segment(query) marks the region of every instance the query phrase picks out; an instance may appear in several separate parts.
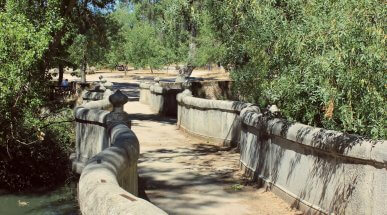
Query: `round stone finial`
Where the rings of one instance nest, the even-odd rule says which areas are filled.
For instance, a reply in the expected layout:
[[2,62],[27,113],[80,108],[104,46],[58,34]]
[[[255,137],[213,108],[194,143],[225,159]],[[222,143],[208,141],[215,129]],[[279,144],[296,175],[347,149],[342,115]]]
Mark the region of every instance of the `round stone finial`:
[[122,111],[123,109],[124,104],[126,104],[129,100],[127,96],[123,94],[120,90],[117,90],[115,93],[109,96],[109,100],[112,105],[113,105],[114,111]]
[[189,81],[189,79],[186,79],[181,85],[183,89],[190,89],[192,86],[192,82]]

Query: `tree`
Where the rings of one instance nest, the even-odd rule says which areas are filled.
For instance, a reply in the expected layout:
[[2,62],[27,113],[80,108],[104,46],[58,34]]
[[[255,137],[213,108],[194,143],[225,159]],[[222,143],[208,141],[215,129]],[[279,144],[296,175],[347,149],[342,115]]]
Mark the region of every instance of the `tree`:
[[100,64],[107,61],[107,57],[106,53],[113,47],[113,42],[118,38],[117,34],[119,29],[118,23],[117,23],[107,15],[99,15],[94,18],[94,22],[95,28],[88,28],[82,29],[77,33],[73,35],[74,37],[72,45],[65,50],[68,54],[68,61],[76,68],[81,68],[81,81],[86,83],[86,71],[89,65],[95,65]]
[[[197,43],[198,27],[198,22],[200,15],[200,5],[201,1],[195,0],[168,0],[163,2],[165,10],[164,15],[164,26],[163,26],[165,37],[166,44],[171,48],[175,50],[175,52],[179,58],[183,60],[185,65],[179,69],[179,76],[176,81],[182,81],[191,75],[193,71],[197,65],[195,63],[197,55]],[[185,53],[181,52],[184,51]]]
[[[68,0],[64,1],[54,0],[35,0],[27,1],[7,0],[0,2],[0,120],[0,154],[2,158],[0,162],[0,177],[2,181],[1,187],[16,189],[24,189],[36,185],[43,186],[52,183],[55,179],[64,180],[67,173],[63,171],[67,166],[67,159],[72,137],[70,123],[56,124],[57,120],[68,117],[56,114],[66,108],[65,104],[55,103],[50,96],[50,83],[51,77],[47,70],[60,65],[68,64],[64,53],[72,43],[72,36],[74,32],[79,32],[78,20],[84,20],[87,24],[96,15],[98,11],[107,9],[108,5],[115,1],[86,1]],[[76,12],[84,7],[88,8],[80,16]],[[64,168],[58,170],[58,165]],[[91,24],[88,28],[95,28]]]
[[[295,0],[286,1],[214,0],[208,0],[207,4],[212,19],[212,25],[216,33],[216,37],[225,47],[222,63],[232,69],[231,75],[234,81],[236,89],[246,101],[255,102],[264,107],[270,104],[276,104],[289,120],[296,120],[310,125],[354,133],[376,138],[386,138],[385,123],[386,116],[385,103],[386,93],[384,56],[386,52],[383,15],[386,7],[379,0],[363,1],[325,1],[319,0],[306,2]],[[374,107],[369,109],[370,103]]]
[[142,23],[140,22],[135,25],[126,35],[127,42],[124,47],[125,49],[124,54],[129,63],[130,63],[136,67],[140,67],[142,68],[149,67],[153,74],[153,69],[158,68],[164,64],[164,58],[166,53],[159,37],[157,33],[154,28],[147,23]]
[[146,20],[141,20],[136,12],[140,10],[141,5],[137,5],[133,7],[126,5],[124,5],[111,15],[114,20],[121,24],[121,28],[118,34],[119,34],[120,39],[112,42],[114,43],[113,48],[108,54],[109,61],[115,65],[123,63],[124,64],[130,64],[136,67],[144,68],[149,67],[153,73],[153,69],[158,68],[166,63],[167,55],[167,51],[162,43],[162,39],[157,28],[153,22],[153,24]]
[[[130,1],[132,13],[135,14],[137,22],[144,26],[148,33],[153,34],[156,32],[161,41],[148,42],[156,45],[153,49],[157,51],[161,50],[161,57],[155,58],[158,54],[153,53],[151,58],[153,62],[159,61],[163,58],[165,59],[163,63],[184,63],[184,65],[179,71],[180,79],[184,79],[190,76],[193,70],[198,66],[218,60],[217,55],[221,53],[220,45],[215,39],[210,23],[211,16],[207,15],[210,13],[203,5],[205,1],[199,0],[171,0],[149,1]],[[151,39],[148,36],[143,41]],[[152,55],[150,51],[145,55]],[[163,57],[162,53],[166,53]],[[136,38],[141,40],[143,38]],[[158,45],[160,42],[161,46]]]

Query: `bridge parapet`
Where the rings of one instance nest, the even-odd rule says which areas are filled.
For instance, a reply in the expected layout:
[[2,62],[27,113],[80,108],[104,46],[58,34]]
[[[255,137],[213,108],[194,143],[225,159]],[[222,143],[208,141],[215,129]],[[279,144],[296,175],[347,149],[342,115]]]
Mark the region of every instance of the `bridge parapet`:
[[165,212],[148,202],[138,197],[138,184],[137,163],[139,155],[139,142],[134,132],[130,129],[131,125],[129,115],[123,111],[124,104],[128,102],[128,98],[118,90],[113,94],[106,90],[100,100],[90,101],[83,104],[75,109],[76,129],[76,152],[71,158],[73,162],[73,170],[81,174],[78,186],[78,200],[82,214],[134,214],[148,215],[166,214]]
[[151,109],[161,115],[176,117],[177,112],[177,108],[176,95],[182,91],[182,86],[174,83],[166,85],[159,82],[156,78],[156,83],[140,83],[140,102],[146,104],[150,105]]
[[215,138],[220,140],[236,142],[240,150],[240,165],[246,174],[261,185],[265,186],[295,207],[303,211],[307,214],[346,214],[350,215],[373,214],[385,214],[387,187],[387,140],[370,140],[360,136],[347,134],[336,131],[313,127],[279,118],[277,109],[261,110],[256,106],[247,103],[232,101],[212,100],[194,97],[188,90],[177,95],[178,107],[178,126],[188,132],[209,139]]

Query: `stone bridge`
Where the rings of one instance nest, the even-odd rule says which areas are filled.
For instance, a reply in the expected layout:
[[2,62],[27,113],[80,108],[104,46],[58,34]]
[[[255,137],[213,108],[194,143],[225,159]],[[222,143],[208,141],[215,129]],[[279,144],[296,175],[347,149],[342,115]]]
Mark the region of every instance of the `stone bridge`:
[[80,208],[83,214],[266,214],[386,214],[384,209],[387,202],[387,148],[386,141],[371,141],[363,138],[289,122],[275,117],[275,113],[265,113],[252,104],[232,101],[211,100],[192,96],[195,92],[191,85],[160,83],[117,83],[101,85],[95,90],[85,91],[82,95],[83,100],[75,110],[77,138],[76,154],[72,155],[73,169],[81,175],[78,192]]

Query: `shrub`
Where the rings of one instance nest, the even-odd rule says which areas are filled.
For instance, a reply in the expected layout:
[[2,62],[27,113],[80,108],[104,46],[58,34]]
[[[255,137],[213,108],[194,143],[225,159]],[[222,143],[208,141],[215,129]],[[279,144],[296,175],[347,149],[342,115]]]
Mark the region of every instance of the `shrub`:
[[66,179],[68,164],[69,147],[73,144],[71,124],[49,124],[58,120],[72,118],[72,114],[45,114],[49,112],[60,110],[62,105],[51,101],[48,93],[49,81],[42,59],[49,46],[52,37],[50,33],[54,26],[44,26],[36,27],[25,15],[13,12],[14,8],[10,7],[7,11],[0,10],[0,139],[0,179],[2,188],[18,190],[29,188],[33,186],[48,186]]
[[214,26],[218,29],[223,29],[218,36],[229,47],[223,61],[233,67],[232,76],[236,83],[236,89],[247,101],[256,102],[263,106],[270,104],[276,104],[288,119],[302,122],[310,125],[354,133],[374,138],[386,138],[385,126],[387,117],[385,108],[386,88],[385,56],[386,50],[385,39],[386,7],[383,1],[373,0],[352,1],[348,0],[334,1],[314,0],[310,1],[292,0],[260,0],[254,1],[242,0],[232,3],[228,0],[224,4],[217,0],[208,5],[214,9]]
[[[0,153],[3,157],[0,161],[0,178],[2,182],[0,187],[10,190],[22,190],[39,187],[51,187],[64,182],[70,176],[71,171],[68,159],[71,151],[74,149],[74,143],[75,133],[71,122],[73,117],[71,109],[67,109],[59,114],[52,115],[44,121],[38,135],[38,140],[33,142],[25,143],[14,141],[10,141],[8,146],[0,145]],[[28,136],[36,132],[32,129],[24,129],[22,136]]]

